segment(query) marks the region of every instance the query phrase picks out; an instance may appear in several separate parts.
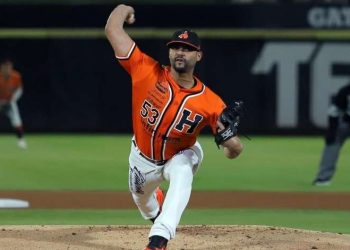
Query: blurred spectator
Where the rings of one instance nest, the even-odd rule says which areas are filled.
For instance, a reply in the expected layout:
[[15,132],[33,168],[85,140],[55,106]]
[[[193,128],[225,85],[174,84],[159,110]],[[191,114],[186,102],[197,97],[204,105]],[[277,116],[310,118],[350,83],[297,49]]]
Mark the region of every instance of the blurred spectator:
[[319,186],[329,185],[334,174],[336,170],[336,165],[341,147],[346,139],[350,134],[350,84],[349,84],[339,90],[336,95],[332,98],[332,102],[328,112],[328,118],[329,124],[325,138],[325,146],[319,168],[319,171],[313,183],[314,185]]
[[27,145],[23,135],[23,127],[22,122],[17,104],[18,99],[20,98],[23,92],[21,75],[18,71],[14,70],[14,66],[12,60],[8,58],[0,60],[0,113],[5,115],[10,119],[11,124],[15,131],[18,138],[18,146],[23,149],[27,149]]

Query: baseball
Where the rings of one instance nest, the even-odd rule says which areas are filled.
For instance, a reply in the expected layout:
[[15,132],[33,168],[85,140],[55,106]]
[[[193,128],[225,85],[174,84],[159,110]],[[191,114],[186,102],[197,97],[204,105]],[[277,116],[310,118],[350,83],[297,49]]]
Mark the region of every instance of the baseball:
[[135,16],[133,12],[131,15],[130,13],[126,19],[126,22],[129,24],[131,24],[135,22]]

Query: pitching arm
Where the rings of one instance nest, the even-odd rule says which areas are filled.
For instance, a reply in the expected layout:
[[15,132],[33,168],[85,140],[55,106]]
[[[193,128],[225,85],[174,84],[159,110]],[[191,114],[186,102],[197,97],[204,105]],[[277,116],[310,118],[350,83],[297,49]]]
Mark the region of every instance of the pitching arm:
[[105,28],[105,32],[108,39],[110,43],[114,50],[116,57],[126,57],[130,51],[134,43],[134,42],[126,32],[124,29],[124,23],[132,24],[135,22],[135,18],[134,11],[133,7],[122,4],[120,4],[112,11],[107,21]]

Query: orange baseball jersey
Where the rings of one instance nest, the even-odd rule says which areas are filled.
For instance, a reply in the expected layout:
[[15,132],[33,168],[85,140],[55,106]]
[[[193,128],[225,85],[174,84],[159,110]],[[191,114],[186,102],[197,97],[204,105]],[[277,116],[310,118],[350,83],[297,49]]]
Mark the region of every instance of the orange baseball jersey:
[[8,79],[5,79],[3,75],[0,72],[0,99],[1,99],[9,101],[11,98],[13,94],[16,89],[22,86],[22,81],[20,73],[14,70]]
[[132,108],[133,130],[137,146],[145,156],[153,160],[160,161],[167,160],[180,151],[193,146],[202,128],[208,125],[211,126],[213,133],[216,132],[218,116],[226,106],[222,99],[195,77],[195,86],[190,89],[181,88],[174,80],[170,74],[170,68],[161,65],[155,60],[141,51],[134,43],[130,51],[126,57],[117,57],[120,63],[123,67],[130,75],[132,79]]

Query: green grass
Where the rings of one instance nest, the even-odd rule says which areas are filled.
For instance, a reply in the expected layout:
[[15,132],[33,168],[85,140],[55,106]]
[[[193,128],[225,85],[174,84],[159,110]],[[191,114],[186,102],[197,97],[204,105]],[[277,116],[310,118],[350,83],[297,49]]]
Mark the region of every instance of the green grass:
[[[211,143],[210,138],[205,138],[203,145],[205,149],[205,160],[203,166],[198,174],[196,187],[203,189],[208,186],[212,189],[276,191],[299,191],[303,192],[314,191],[320,191],[320,187],[314,187],[310,184],[314,178],[317,171],[323,147],[323,138],[319,137],[274,137],[258,136],[253,137],[251,141],[247,140],[243,141],[245,147],[243,152],[237,159],[233,160],[226,159],[222,156],[222,152],[215,150],[215,146]],[[340,155],[337,171],[332,185],[328,187],[322,188],[322,191],[350,191],[350,186],[349,182],[350,174],[350,169],[348,165],[350,161],[350,144],[345,144]]]
[[[91,190],[102,191],[121,190],[128,191],[128,158],[131,135],[39,135],[31,134],[27,136],[29,148],[24,151],[17,148],[15,136],[1,134],[0,139],[0,190]],[[297,137],[253,136],[251,141],[243,140],[245,148],[241,156],[234,160],[225,159],[222,151],[217,149],[212,137],[204,136],[199,138],[205,153],[204,163],[195,177],[193,188],[197,190],[232,190],[322,192],[349,192],[350,169],[348,165],[350,161],[350,143],[345,144],[339,159],[338,170],[331,186],[319,188],[310,186],[317,170],[324,139],[320,137]],[[263,225],[289,227],[331,232],[350,233],[350,211],[319,210],[257,209],[189,209],[184,212],[181,224],[208,224]],[[144,221],[137,210],[74,210],[64,209],[60,210],[26,209],[0,209],[0,225],[36,225],[45,224],[126,225],[138,224],[147,225],[149,221]]]
[[130,136],[101,135],[29,135],[27,138],[29,149],[24,151],[18,149],[12,136],[1,136],[0,143],[1,160],[0,171],[0,189],[7,190],[110,190],[123,189],[127,190],[128,162],[129,144]]
[[[195,225],[199,224],[228,225],[261,225],[285,227],[305,229],[311,230],[350,234],[350,211],[305,210],[279,210],[275,209],[271,210],[261,209],[189,209],[184,212],[180,225]],[[139,213],[136,209],[130,210],[54,210],[35,209],[37,210],[26,210],[18,209],[16,210],[0,210],[0,224],[3,225],[91,225],[150,225],[150,222],[142,219]]]
[[[128,159],[131,135],[36,135],[27,135],[29,148],[25,151],[18,149],[13,135],[0,135],[0,149],[1,155],[0,174],[0,190],[7,190],[128,190]],[[242,139],[245,147],[241,156],[234,160],[225,159],[222,150],[218,150],[211,136],[201,136],[200,141],[204,150],[204,161],[194,180],[193,189],[198,190],[247,190],[270,191],[290,191],[311,192],[316,191],[349,192],[350,169],[348,165],[350,161],[350,144],[346,143],[341,153],[336,174],[332,185],[328,187],[313,187],[311,183],[317,171],[324,140],[320,137],[275,137],[259,136],[253,137],[251,141]]]

